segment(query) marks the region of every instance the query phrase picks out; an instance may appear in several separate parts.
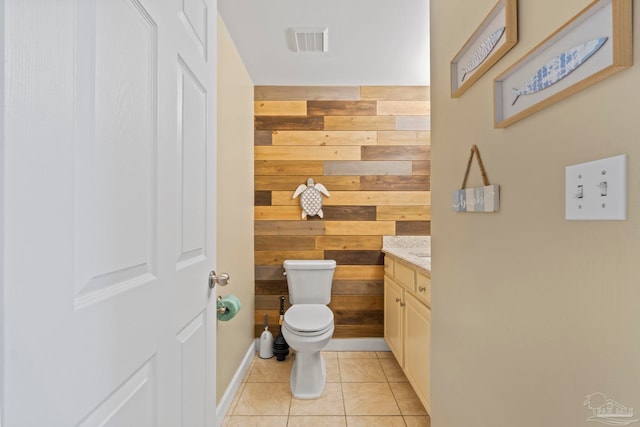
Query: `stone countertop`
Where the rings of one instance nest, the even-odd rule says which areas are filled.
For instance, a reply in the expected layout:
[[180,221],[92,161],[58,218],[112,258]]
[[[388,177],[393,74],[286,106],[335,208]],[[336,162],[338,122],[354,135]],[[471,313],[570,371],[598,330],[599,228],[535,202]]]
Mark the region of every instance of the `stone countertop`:
[[398,258],[414,265],[430,274],[431,270],[431,256],[424,253],[426,252],[420,252],[420,248],[383,248],[382,252]]
[[430,274],[431,270],[431,259],[430,236],[383,236],[383,253],[391,255],[414,265]]

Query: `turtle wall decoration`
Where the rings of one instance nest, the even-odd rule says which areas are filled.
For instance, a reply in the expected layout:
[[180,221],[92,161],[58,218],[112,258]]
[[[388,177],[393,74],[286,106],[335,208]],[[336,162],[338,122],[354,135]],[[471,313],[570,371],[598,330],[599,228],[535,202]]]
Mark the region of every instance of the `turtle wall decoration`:
[[294,199],[301,195],[300,202],[302,209],[302,219],[306,219],[309,216],[318,216],[323,219],[322,202],[322,194],[331,197],[325,186],[319,183],[314,184],[314,180],[308,177],[307,184],[300,184],[295,191],[292,197]]

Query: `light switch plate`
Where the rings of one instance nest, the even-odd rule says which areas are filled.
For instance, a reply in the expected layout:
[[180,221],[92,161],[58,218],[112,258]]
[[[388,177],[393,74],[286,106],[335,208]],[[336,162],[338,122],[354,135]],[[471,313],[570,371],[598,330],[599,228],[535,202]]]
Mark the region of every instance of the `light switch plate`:
[[627,196],[626,179],[626,170],[627,158],[626,154],[566,167],[566,220],[626,220],[626,200]]

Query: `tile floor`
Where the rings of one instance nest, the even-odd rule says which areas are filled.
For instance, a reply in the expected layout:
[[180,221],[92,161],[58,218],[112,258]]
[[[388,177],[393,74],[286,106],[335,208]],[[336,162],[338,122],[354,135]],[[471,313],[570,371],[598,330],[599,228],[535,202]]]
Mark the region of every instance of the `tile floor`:
[[390,352],[323,352],[327,370],[327,383],[321,398],[314,400],[300,400],[292,398],[289,387],[289,376],[293,358],[291,354],[282,363],[275,359],[261,359],[256,355],[248,372],[243,381],[223,423],[223,427],[314,427],[318,426],[339,427],[378,427],[430,427],[430,418],[395,359]]

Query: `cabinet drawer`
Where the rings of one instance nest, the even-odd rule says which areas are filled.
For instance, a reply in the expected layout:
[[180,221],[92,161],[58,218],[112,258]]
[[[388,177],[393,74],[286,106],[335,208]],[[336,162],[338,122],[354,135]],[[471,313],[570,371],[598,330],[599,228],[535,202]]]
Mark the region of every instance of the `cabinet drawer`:
[[384,261],[385,274],[390,277],[394,277],[394,264],[395,264],[394,260],[390,257],[386,255],[385,254]]
[[415,292],[419,300],[420,300],[424,303],[430,307],[431,305],[431,278],[419,272],[417,274],[416,281]]
[[399,262],[396,262],[394,268],[394,277],[401,285],[410,290],[413,291],[415,287],[415,276],[416,274],[414,269],[403,264]]

